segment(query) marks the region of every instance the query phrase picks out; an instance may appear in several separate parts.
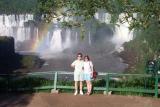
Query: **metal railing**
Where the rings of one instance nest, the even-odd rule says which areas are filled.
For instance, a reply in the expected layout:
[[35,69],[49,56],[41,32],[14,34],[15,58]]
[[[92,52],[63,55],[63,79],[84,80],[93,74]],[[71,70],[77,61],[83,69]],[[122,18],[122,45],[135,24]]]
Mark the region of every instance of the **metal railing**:
[[[46,72],[39,72],[20,74],[0,74],[0,91],[4,91],[5,90],[10,91],[17,90],[15,91],[36,90],[34,91],[43,90],[49,90],[51,89],[58,90],[56,89],[71,90],[69,89],[73,90],[74,89],[73,78],[73,72],[55,71],[50,71]],[[159,93],[158,88],[159,80],[160,76],[158,75],[138,74],[128,74],[108,73],[98,73],[98,75],[97,79],[93,80],[93,91],[104,91],[107,93],[111,91],[114,92],[127,92],[144,93],[153,95],[157,98]],[[99,81],[102,81],[100,80],[104,80],[98,84],[95,84]],[[86,88],[87,87],[84,87],[84,91]],[[59,83],[62,81],[63,81],[63,83]],[[67,82],[70,82],[68,85]],[[26,78],[28,79],[23,79]],[[35,85],[33,84],[36,83]]]

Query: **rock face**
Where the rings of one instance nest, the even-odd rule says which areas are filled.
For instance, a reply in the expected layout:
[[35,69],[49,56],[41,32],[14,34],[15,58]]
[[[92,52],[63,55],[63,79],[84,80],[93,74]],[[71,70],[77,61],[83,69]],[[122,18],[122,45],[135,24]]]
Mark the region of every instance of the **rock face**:
[[14,42],[14,38],[12,37],[0,36],[0,58],[12,56],[15,54]]
[[17,62],[17,57],[16,59],[17,55],[15,54],[14,43],[14,39],[13,37],[1,36],[0,37],[0,73],[7,73],[18,67],[19,65]]
[[31,55],[21,55],[15,52],[14,43],[14,39],[13,37],[1,36],[0,37],[0,74],[4,73],[6,74],[10,73],[14,73],[14,71],[18,69],[25,68],[26,70],[28,69],[35,68],[33,67],[37,68],[42,66],[44,62],[44,60],[41,60],[39,57]]

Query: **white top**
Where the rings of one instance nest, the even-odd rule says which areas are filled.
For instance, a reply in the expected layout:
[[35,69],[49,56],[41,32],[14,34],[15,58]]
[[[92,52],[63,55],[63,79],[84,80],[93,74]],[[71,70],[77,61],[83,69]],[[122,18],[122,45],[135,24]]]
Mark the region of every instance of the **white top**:
[[89,73],[93,72],[93,63],[90,61],[84,61],[84,73],[91,74]]
[[83,71],[84,61],[82,60],[76,60],[70,65],[73,66],[75,68],[74,72],[82,72]]

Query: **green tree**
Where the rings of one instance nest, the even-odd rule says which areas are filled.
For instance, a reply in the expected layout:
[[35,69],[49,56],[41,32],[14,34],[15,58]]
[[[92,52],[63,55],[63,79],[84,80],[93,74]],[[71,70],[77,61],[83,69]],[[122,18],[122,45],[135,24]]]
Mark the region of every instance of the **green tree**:
[[[92,18],[99,9],[103,9],[104,10],[112,15],[112,22],[116,22],[116,21],[118,18],[119,14],[124,13],[124,17],[120,19],[122,23],[126,21],[129,22],[130,26],[131,29],[136,28],[147,28],[154,23],[155,24],[159,24],[160,18],[160,1],[158,0],[38,0],[39,8],[40,11],[46,15],[45,19],[50,20],[54,17],[54,18],[59,16],[60,15],[70,17],[82,17],[81,19],[84,21]],[[135,16],[136,13],[136,18]],[[81,20],[80,23],[82,22]]]
[[34,13],[36,11],[37,5],[37,0],[0,0],[0,14],[21,14],[30,13]]

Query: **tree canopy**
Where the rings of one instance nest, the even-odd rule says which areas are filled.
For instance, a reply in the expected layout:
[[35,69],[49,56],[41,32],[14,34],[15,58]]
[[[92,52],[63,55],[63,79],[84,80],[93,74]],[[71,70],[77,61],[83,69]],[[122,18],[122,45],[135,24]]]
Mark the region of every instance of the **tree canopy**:
[[116,22],[116,21],[118,18],[119,14],[123,13],[124,15],[125,16],[121,18],[121,21],[122,23],[126,21],[129,22],[131,30],[133,28],[148,28],[150,25],[155,24],[159,24],[160,22],[160,1],[158,0],[38,0],[38,8],[42,13],[46,15],[44,19],[49,21],[53,18],[57,17],[61,15],[65,17],[65,16],[70,17],[82,17],[81,19],[84,21],[93,18],[96,12],[100,9],[102,9],[111,14],[112,18],[112,22]]
[[21,14],[30,13],[34,13],[36,11],[37,7],[37,0],[0,0],[0,14]]

